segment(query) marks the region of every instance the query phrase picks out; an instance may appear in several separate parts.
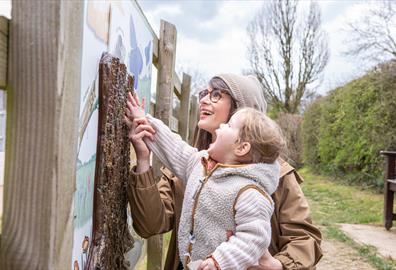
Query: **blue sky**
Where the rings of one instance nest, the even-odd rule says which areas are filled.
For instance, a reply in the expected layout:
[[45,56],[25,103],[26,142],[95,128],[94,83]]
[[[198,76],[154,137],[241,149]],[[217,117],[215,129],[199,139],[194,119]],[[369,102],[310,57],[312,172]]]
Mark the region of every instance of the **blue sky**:
[[[247,25],[257,11],[266,1],[250,1],[197,1],[173,1],[137,0],[155,32],[158,34],[161,19],[167,20],[176,26],[178,32],[176,64],[179,70],[181,67],[197,69],[208,78],[218,73],[225,72],[240,73],[249,66],[246,56],[247,39],[246,30]],[[348,81],[364,73],[361,63],[354,59],[342,55],[346,48],[345,41],[348,37],[343,30],[347,21],[352,21],[367,11],[369,6],[375,2],[344,0],[323,1],[318,1],[322,14],[322,26],[327,31],[329,39],[330,58],[319,88],[319,93],[323,94],[327,91]],[[0,0],[0,15],[10,16],[10,0]],[[308,8],[309,1],[301,1],[300,4],[304,10]]]

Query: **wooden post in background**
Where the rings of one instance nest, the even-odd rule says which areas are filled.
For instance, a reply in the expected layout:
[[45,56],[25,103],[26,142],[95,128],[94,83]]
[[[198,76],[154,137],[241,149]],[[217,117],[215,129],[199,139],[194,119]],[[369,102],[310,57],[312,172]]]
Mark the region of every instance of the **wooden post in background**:
[[191,96],[190,102],[191,102],[189,114],[189,128],[188,141],[192,146],[194,142],[193,141],[194,133],[197,122],[198,112],[198,101],[197,96],[193,95],[194,96]]
[[9,20],[3,16],[0,16],[0,89],[5,89],[6,85],[7,78],[8,54],[8,47],[9,25]]
[[179,133],[183,139],[187,141],[189,128],[189,118],[190,98],[190,94],[191,76],[188,75],[184,73],[183,74],[181,90],[181,105],[179,115]]
[[[158,64],[157,87],[156,97],[155,116],[160,119],[166,124],[169,125],[172,112],[173,85],[173,81],[176,51],[176,40],[177,34],[175,26],[161,19],[160,36],[158,47]],[[157,235],[148,239],[147,256],[147,269],[152,270],[161,270],[162,266],[162,235]],[[154,157],[153,160],[154,177],[158,178],[161,174],[160,168],[161,164],[158,159]]]
[[37,269],[66,269],[71,268],[73,210],[72,205],[75,182],[75,175],[80,88],[81,58],[83,15],[83,2],[54,0],[50,1],[25,1],[12,1],[12,19],[10,25],[8,79],[7,89],[13,98],[8,101],[7,116],[10,117],[6,145],[4,196],[4,205],[0,259],[2,269],[12,270]]

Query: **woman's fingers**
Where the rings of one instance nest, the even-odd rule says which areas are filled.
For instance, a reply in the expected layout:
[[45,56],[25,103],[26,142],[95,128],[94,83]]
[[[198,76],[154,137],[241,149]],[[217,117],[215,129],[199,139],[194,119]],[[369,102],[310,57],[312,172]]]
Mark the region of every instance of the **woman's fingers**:
[[144,118],[137,118],[133,119],[132,123],[132,127],[135,128],[140,125],[150,125],[147,119],[148,118],[142,117]]
[[131,136],[132,141],[137,141],[143,139],[144,137],[148,137],[150,140],[154,140],[153,134],[145,130],[144,130],[140,132],[135,134]]
[[146,131],[147,131],[152,134],[156,133],[155,132],[154,128],[150,125],[147,125],[141,124],[137,126],[135,130],[135,133],[138,133],[145,130]]

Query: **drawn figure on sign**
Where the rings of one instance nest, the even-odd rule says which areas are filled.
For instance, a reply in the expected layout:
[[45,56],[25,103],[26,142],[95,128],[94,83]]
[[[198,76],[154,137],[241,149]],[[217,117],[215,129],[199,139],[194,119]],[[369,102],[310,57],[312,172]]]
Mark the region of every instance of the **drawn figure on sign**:
[[130,44],[131,48],[129,56],[129,69],[136,79],[134,81],[134,89],[138,89],[138,79],[143,69],[143,59],[142,55],[138,46],[137,39],[134,22],[132,16],[130,16]]
[[89,246],[89,237],[87,236],[85,236],[82,244],[82,249],[84,254],[86,254],[88,250]]
[[[126,54],[126,49],[124,45],[123,38],[120,33],[117,37],[117,40],[114,51],[113,52],[114,55],[119,58],[121,63],[124,63],[125,56]],[[122,32],[121,28],[116,30]]]
[[151,47],[152,43],[150,40],[145,48],[145,55],[146,59],[145,59],[146,61],[145,62],[146,66],[150,64],[151,64],[151,54],[152,52]]
[[79,270],[80,269],[79,266],[78,262],[76,259],[74,262],[74,270]]

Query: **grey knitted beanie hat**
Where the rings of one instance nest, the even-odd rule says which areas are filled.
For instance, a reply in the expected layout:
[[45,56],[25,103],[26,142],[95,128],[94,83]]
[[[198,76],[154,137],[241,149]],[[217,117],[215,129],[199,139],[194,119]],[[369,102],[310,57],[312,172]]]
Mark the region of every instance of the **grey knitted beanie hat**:
[[255,76],[251,75],[243,76],[245,75],[227,74],[221,74],[213,77],[215,78],[219,78],[223,80],[227,85],[230,88],[232,97],[236,100],[237,106],[238,108],[243,107],[251,107],[261,111],[265,113],[267,108],[267,104],[265,100],[263,90],[261,84]]

